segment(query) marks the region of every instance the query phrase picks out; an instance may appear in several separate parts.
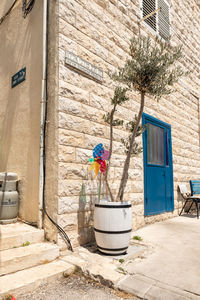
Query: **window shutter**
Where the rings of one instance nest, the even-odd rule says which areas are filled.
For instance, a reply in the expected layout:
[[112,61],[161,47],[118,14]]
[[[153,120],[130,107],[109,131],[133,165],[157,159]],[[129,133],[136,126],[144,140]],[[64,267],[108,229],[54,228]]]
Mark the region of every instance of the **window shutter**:
[[[156,10],[156,0],[143,0],[142,10],[142,14],[143,16],[141,17],[144,17],[148,15],[154,11]],[[143,21],[145,22],[154,30],[156,31],[156,14],[155,14],[151,16],[145,20]]]
[[159,36],[166,40],[170,37],[170,7],[167,1],[168,0],[143,0],[141,1],[142,7],[141,6],[142,12],[142,18],[143,18],[153,12],[160,8],[160,10],[151,16],[144,20],[144,22],[150,26],[153,30],[159,34]]
[[162,8],[161,9],[158,13],[158,32],[161,37],[166,40],[170,37],[170,26],[169,9],[169,5],[163,0],[158,0],[158,8]]

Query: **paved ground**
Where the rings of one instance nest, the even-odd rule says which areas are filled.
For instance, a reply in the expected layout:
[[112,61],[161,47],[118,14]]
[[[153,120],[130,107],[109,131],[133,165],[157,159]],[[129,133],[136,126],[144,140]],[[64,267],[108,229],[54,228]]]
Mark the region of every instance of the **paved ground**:
[[[124,258],[114,258],[107,256],[101,255],[96,251],[82,247],[77,248],[74,253],[68,252],[64,253],[60,258],[61,261],[70,263],[82,270],[80,274],[71,275],[69,278],[62,278],[60,281],[40,287],[34,293],[26,294],[16,300],[53,300],[68,299],[72,300],[87,299],[103,300],[110,299],[116,300],[129,298],[132,299],[136,296],[141,299],[152,300],[184,300],[189,299],[200,300],[200,220],[195,217],[183,216],[149,225],[133,233],[133,235],[141,236],[142,240],[139,244],[138,251],[134,251],[133,256],[126,255]],[[124,294],[107,287],[103,287],[101,283],[106,284],[110,287],[118,288],[133,295]],[[85,279],[81,274],[84,274],[92,279]],[[98,280],[100,283],[95,283],[94,280]]]
[[148,252],[145,258],[136,260],[128,263],[126,266],[126,270],[129,274],[126,279],[122,281],[120,287],[146,299],[200,299],[200,220],[195,217],[181,216],[165,221],[146,226],[133,234],[142,237],[144,243],[148,245]]

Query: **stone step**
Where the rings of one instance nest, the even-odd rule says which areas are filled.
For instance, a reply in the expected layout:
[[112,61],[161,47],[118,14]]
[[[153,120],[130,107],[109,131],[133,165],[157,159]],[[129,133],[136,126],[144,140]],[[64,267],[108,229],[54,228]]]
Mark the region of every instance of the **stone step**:
[[18,222],[16,223],[4,225],[0,225],[0,233],[1,237],[0,242],[0,250],[4,250],[13,248],[14,247],[19,247],[23,245],[24,243],[29,242],[32,244],[35,243],[39,243],[44,241],[44,231],[23,223]]
[[43,265],[41,265],[34,267],[21,271],[14,273],[6,275],[0,277],[0,297],[6,294],[12,294],[20,300],[20,295],[25,294],[34,290],[37,289],[40,284],[44,284],[55,281],[57,279],[63,277],[63,272],[68,275],[74,271],[74,266],[66,262],[59,260]]
[[0,275],[3,275],[11,273],[38,265],[47,263],[56,259],[59,255],[59,248],[57,245],[49,243],[36,243],[28,246],[16,248],[5,250],[0,251],[1,262],[0,263]]

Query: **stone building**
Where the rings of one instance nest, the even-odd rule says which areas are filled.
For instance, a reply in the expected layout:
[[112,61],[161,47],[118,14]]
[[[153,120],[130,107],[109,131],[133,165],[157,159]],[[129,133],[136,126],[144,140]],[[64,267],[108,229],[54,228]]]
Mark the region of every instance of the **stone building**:
[[[37,222],[38,226],[44,226],[48,238],[55,240],[62,247],[64,243],[53,224],[41,214],[43,189],[45,182],[45,200],[48,213],[68,234],[73,245],[84,244],[93,239],[93,208],[97,195],[98,183],[88,171],[88,160],[92,155],[92,150],[96,144],[103,143],[106,149],[109,142],[109,129],[102,118],[109,107],[114,87],[107,73],[122,65],[129,54],[129,42],[132,36],[140,34],[148,35],[153,38],[157,35],[164,39],[171,35],[173,45],[183,44],[184,59],[182,65],[184,69],[190,71],[189,75],[181,79],[176,86],[176,93],[161,98],[159,102],[150,97],[146,98],[143,122],[151,123],[151,136],[139,140],[140,144],[144,143],[144,154],[132,158],[128,184],[125,193],[125,199],[131,201],[133,206],[133,230],[149,223],[176,216],[182,204],[178,192],[178,183],[188,183],[190,179],[200,179],[200,108],[199,91],[200,77],[199,73],[200,59],[199,55],[200,43],[200,6],[197,0],[156,0],[152,1],[136,0],[62,0],[44,1],[36,0],[32,9],[25,19],[22,18],[21,1],[17,1],[11,12],[0,25],[0,36],[5,42],[0,45],[1,66],[0,71],[1,102],[0,111],[1,116],[0,127],[1,148],[0,157],[0,171],[16,171],[21,179],[20,189],[21,195],[19,215],[28,222]],[[111,185],[114,191],[118,188],[124,158],[124,150],[120,140],[125,133],[122,127],[114,130],[114,152],[111,171]],[[138,111],[140,98],[137,93],[133,93],[131,102],[118,109],[118,116],[125,120],[130,120]],[[42,146],[44,126],[40,119],[41,111],[45,107],[45,102],[47,106],[45,138],[45,177],[42,169],[43,165]],[[26,66],[26,79],[15,88],[10,87],[11,76]],[[161,140],[158,152],[152,153],[152,161],[147,160],[147,152],[153,149],[148,148],[146,139],[151,137],[152,145]],[[142,18],[156,10],[155,14],[139,23]],[[46,59],[47,54],[47,86],[44,67]],[[47,24],[47,52],[43,51],[45,46]],[[47,103],[45,93],[41,93],[42,87],[47,89]],[[158,169],[152,174],[151,164]],[[48,5],[46,13],[45,1]],[[4,4],[3,13],[6,9]]]

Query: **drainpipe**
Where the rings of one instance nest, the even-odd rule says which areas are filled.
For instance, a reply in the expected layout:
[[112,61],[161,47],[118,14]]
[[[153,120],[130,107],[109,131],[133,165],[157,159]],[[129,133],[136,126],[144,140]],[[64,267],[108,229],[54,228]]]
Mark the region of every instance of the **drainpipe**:
[[73,249],[69,238],[65,231],[50,217],[46,209],[44,194],[45,182],[45,133],[46,123],[47,101],[47,70],[48,38],[48,14],[49,0],[43,0],[43,57],[42,80],[42,86],[41,105],[41,109],[40,132],[40,158],[39,191],[39,206],[38,227],[41,229],[43,226],[43,212],[47,216],[50,221],[56,226],[60,235],[63,239],[67,245],[69,250],[73,251]]
[[43,225],[43,207],[44,187],[44,149],[45,143],[44,139],[46,116],[46,110],[47,92],[46,94],[47,86],[47,55],[47,9],[48,5],[47,0],[43,0],[43,56],[42,77],[42,86],[41,105],[41,109],[40,130],[40,158],[39,185],[39,210],[38,227],[41,229]]

